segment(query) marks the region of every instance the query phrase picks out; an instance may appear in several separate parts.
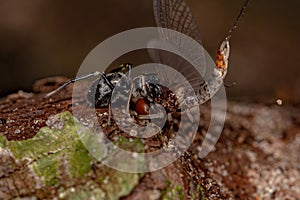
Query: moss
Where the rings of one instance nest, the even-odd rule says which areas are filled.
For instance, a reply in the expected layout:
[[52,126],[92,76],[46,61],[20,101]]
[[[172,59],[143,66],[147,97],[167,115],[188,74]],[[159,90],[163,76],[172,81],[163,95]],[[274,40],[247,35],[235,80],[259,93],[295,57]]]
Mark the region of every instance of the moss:
[[204,190],[201,185],[197,185],[198,191],[199,189],[200,196],[200,200],[205,200],[204,191]]
[[0,150],[2,148],[6,148],[7,146],[7,140],[5,136],[0,135]]
[[69,111],[56,115],[58,120],[65,124],[61,130],[59,130],[54,128],[44,127],[40,129],[36,136],[31,139],[20,141],[10,141],[10,149],[16,158],[34,160],[30,166],[41,180],[47,185],[55,186],[59,185],[59,167],[63,162],[67,161],[67,165],[69,172],[73,178],[81,177],[90,171],[92,163],[95,159],[91,157],[79,138],[73,117]]
[[115,143],[117,146],[125,150],[132,152],[140,153],[144,152],[144,144],[139,140],[141,139],[133,139],[129,140],[129,139],[123,137],[119,137],[117,141]]
[[102,189],[97,186],[94,182],[90,181],[83,185],[79,186],[75,188],[73,187],[69,188],[65,190],[61,190],[59,194],[59,198],[62,199],[74,200],[91,199],[105,199],[106,194],[105,193]]
[[[105,146],[101,146],[97,141],[96,135],[92,133],[90,129],[85,128],[81,123],[74,119],[71,113],[67,112],[63,112],[53,117],[61,122],[59,123],[64,125],[61,129],[46,127],[41,128],[37,134],[33,138],[21,141],[12,141],[8,142],[4,136],[0,136],[0,147],[11,151],[17,160],[29,160],[27,167],[31,168],[36,178],[38,184],[49,186],[60,186],[58,197],[62,199],[118,199],[129,194],[135,186],[139,183],[139,179],[144,175],[141,174],[127,173],[115,170],[100,164],[88,151],[83,144],[90,146],[89,149],[94,148],[97,158],[105,156],[106,151]],[[139,139],[130,140],[120,137],[116,144],[121,147],[129,151],[140,152],[144,152],[144,146]],[[96,178],[90,179],[92,173],[96,174]],[[93,170],[92,165],[100,166]],[[67,175],[68,178],[64,179],[62,174]],[[142,165],[144,160],[142,157],[141,161]]]
[[193,185],[193,186],[190,191],[191,193],[191,199],[194,199],[205,200],[205,197],[204,190],[200,184],[196,184],[198,185]]
[[116,200],[123,196],[125,196],[129,194],[136,185],[138,185],[139,181],[139,180],[142,176],[142,174],[129,173],[125,172],[118,171],[104,166],[103,168],[102,166],[102,171],[97,175],[97,179],[100,186],[106,193],[106,198],[104,199]]
[[[107,193],[106,199],[116,200],[123,196],[129,195],[132,189],[139,183],[139,179],[143,176],[143,174],[123,172],[103,166],[102,169],[104,170],[97,174],[97,178],[98,182],[101,186]],[[140,140],[141,139],[136,139],[130,140],[123,137],[119,137],[115,144],[119,147],[128,151],[143,153],[144,151],[144,146]],[[141,156],[138,161],[138,167],[144,167],[145,161],[144,157]],[[118,154],[114,154],[114,151],[111,156],[116,159],[118,158]],[[119,166],[122,166],[122,162]]]
[[183,194],[183,190],[181,186],[172,184],[171,181],[168,180],[168,185],[162,192],[162,194],[161,199],[164,200],[183,200],[184,195]]
[[57,155],[49,155],[46,157],[44,156],[31,164],[29,167],[33,168],[37,176],[42,178],[44,181],[46,185],[57,186],[59,183],[58,175],[57,166],[59,166],[59,161],[56,156]]

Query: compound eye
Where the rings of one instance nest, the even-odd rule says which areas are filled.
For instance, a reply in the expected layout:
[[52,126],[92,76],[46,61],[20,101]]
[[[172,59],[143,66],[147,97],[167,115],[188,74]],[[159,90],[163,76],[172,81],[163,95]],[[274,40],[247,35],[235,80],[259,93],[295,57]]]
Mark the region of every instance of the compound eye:
[[149,106],[144,99],[140,99],[136,102],[135,107],[135,111],[140,115],[148,115],[149,113]]

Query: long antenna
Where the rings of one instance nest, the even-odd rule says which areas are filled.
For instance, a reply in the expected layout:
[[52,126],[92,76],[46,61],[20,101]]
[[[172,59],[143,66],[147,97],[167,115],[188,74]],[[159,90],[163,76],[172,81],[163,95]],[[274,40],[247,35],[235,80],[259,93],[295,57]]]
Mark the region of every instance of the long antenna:
[[242,17],[244,16],[245,12],[246,9],[249,4],[250,0],[246,0],[239,14],[234,23],[232,27],[229,31],[225,39],[225,41],[229,41],[231,37],[233,32],[237,27]]

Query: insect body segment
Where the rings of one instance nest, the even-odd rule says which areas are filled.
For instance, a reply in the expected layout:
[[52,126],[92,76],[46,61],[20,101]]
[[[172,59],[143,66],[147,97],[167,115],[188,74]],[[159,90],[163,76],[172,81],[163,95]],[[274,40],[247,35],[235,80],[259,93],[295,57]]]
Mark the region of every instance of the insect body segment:
[[[94,105],[97,108],[105,107],[109,105],[111,94],[116,85],[120,79],[124,76],[126,76],[122,73],[117,72],[113,73],[110,73],[106,75],[106,80],[102,78],[99,79],[93,82],[90,87],[88,91],[87,98],[89,105],[92,106]],[[112,85],[112,87],[109,86]]]
[[238,24],[240,21],[245,12],[246,8],[251,0],[246,0],[241,10],[232,27],[229,31],[228,34],[225,39],[221,44],[217,52],[216,63],[216,67],[214,70],[210,80],[208,80],[208,82],[203,83],[199,91],[198,95],[200,104],[204,103],[205,102],[211,98],[218,90],[223,83],[223,81],[227,73],[228,67],[228,62],[230,51],[230,46],[229,41],[232,35],[233,31],[237,28]]
[[230,50],[229,41],[225,40],[226,41],[223,41],[219,48],[217,53],[216,64],[216,69],[220,71],[222,74],[222,78],[226,78],[225,77],[227,73],[228,66],[228,62]]
[[149,106],[144,99],[141,99],[137,100],[137,101],[135,105],[135,111],[136,111],[138,115],[148,115],[149,113]]
[[199,90],[197,95],[198,97],[199,104],[202,104],[211,99],[223,84],[223,81],[227,73],[228,67],[228,62],[230,50],[229,41],[225,40],[221,44],[217,52],[216,65],[210,78],[208,81],[202,83]]
[[95,107],[103,107],[107,106],[110,99],[111,94],[116,85],[122,77],[126,76],[124,72],[129,71],[128,76],[130,76],[130,73],[132,66],[130,63],[125,63],[127,64],[123,64],[106,75],[104,72],[98,72],[98,71],[79,77],[70,80],[65,83],[56,89],[52,91],[45,95],[45,98],[48,98],[66,87],[70,84],[79,81],[95,77],[100,77],[98,80],[94,81],[89,89],[88,94],[88,100],[90,105],[93,105],[95,102]]
[[[100,78],[92,83],[88,91],[88,103],[98,108],[109,106],[113,102],[126,100],[127,104],[127,109],[132,109],[140,119],[150,117],[149,111],[154,104],[156,99],[163,96],[163,91],[169,90],[160,84],[160,77],[163,77],[167,82],[172,83],[172,75],[164,73],[160,70],[156,72],[144,74],[132,78],[131,75],[132,64],[126,63],[106,74],[101,72],[96,72],[80,77],[72,79],[48,94],[44,97],[49,97],[53,95],[70,84],[78,81],[94,77]],[[204,103],[212,98],[220,88],[227,73],[228,67],[228,62],[230,50],[229,40],[233,32],[244,13],[249,0],[246,1],[233,26],[224,40],[219,47],[215,63],[216,65],[210,78],[206,81],[197,80],[200,77],[196,77],[196,81],[192,80],[192,87],[196,91],[190,91],[186,90],[185,85],[179,81],[176,82],[176,91],[172,91],[166,101],[172,100],[180,105],[182,111],[188,111],[194,107]],[[179,47],[183,46],[181,38],[174,40],[166,30],[171,29],[180,32],[189,36],[201,44],[200,33],[197,23],[192,14],[190,9],[184,0],[153,0],[153,4],[155,19],[158,26],[166,29],[162,30],[162,39],[171,43]],[[174,67],[179,72],[190,77],[189,81],[194,78],[195,71],[194,69],[182,66]],[[163,54],[159,55],[154,54],[152,59],[159,58],[162,60],[157,62],[163,64],[168,60]],[[194,52],[198,57],[194,59],[205,63],[202,56],[204,52]],[[112,94],[117,86],[118,88],[116,94],[112,99]],[[174,65],[178,63],[174,60]],[[187,115],[192,117],[192,113]],[[176,95],[174,99],[172,95]]]
[[[223,84],[228,68],[228,62],[230,50],[230,46],[229,41],[233,32],[236,28],[248,5],[251,0],[246,0],[239,14],[224,40],[221,44],[218,50],[215,62],[215,67],[210,77],[207,81],[194,81],[192,87],[197,89],[195,91],[197,96],[190,95],[183,87],[178,87],[179,89],[175,91],[180,103],[185,109],[187,111],[195,106],[202,104],[211,99],[217,92]],[[159,27],[175,30],[191,37],[200,44],[202,43],[199,29],[195,19],[192,14],[191,10],[184,0],[155,0],[153,3],[154,13],[156,22]],[[183,46],[185,45],[181,43],[185,40],[172,39],[171,34],[163,28],[162,30],[162,39],[167,41],[179,47]],[[182,67],[176,70],[188,76],[192,77],[197,71]],[[195,60],[201,60],[201,56],[204,52],[195,52],[198,56],[199,59],[195,58]],[[163,55],[155,57],[163,58]]]

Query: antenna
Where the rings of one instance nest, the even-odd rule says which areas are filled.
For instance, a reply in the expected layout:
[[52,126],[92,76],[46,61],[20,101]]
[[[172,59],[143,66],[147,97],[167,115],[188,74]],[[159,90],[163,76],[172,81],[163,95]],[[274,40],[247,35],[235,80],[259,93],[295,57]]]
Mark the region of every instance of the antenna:
[[250,0],[246,0],[239,14],[234,23],[232,27],[229,31],[225,39],[225,41],[229,41],[231,37],[233,32],[237,27],[241,19],[244,15],[247,7],[249,4]]

